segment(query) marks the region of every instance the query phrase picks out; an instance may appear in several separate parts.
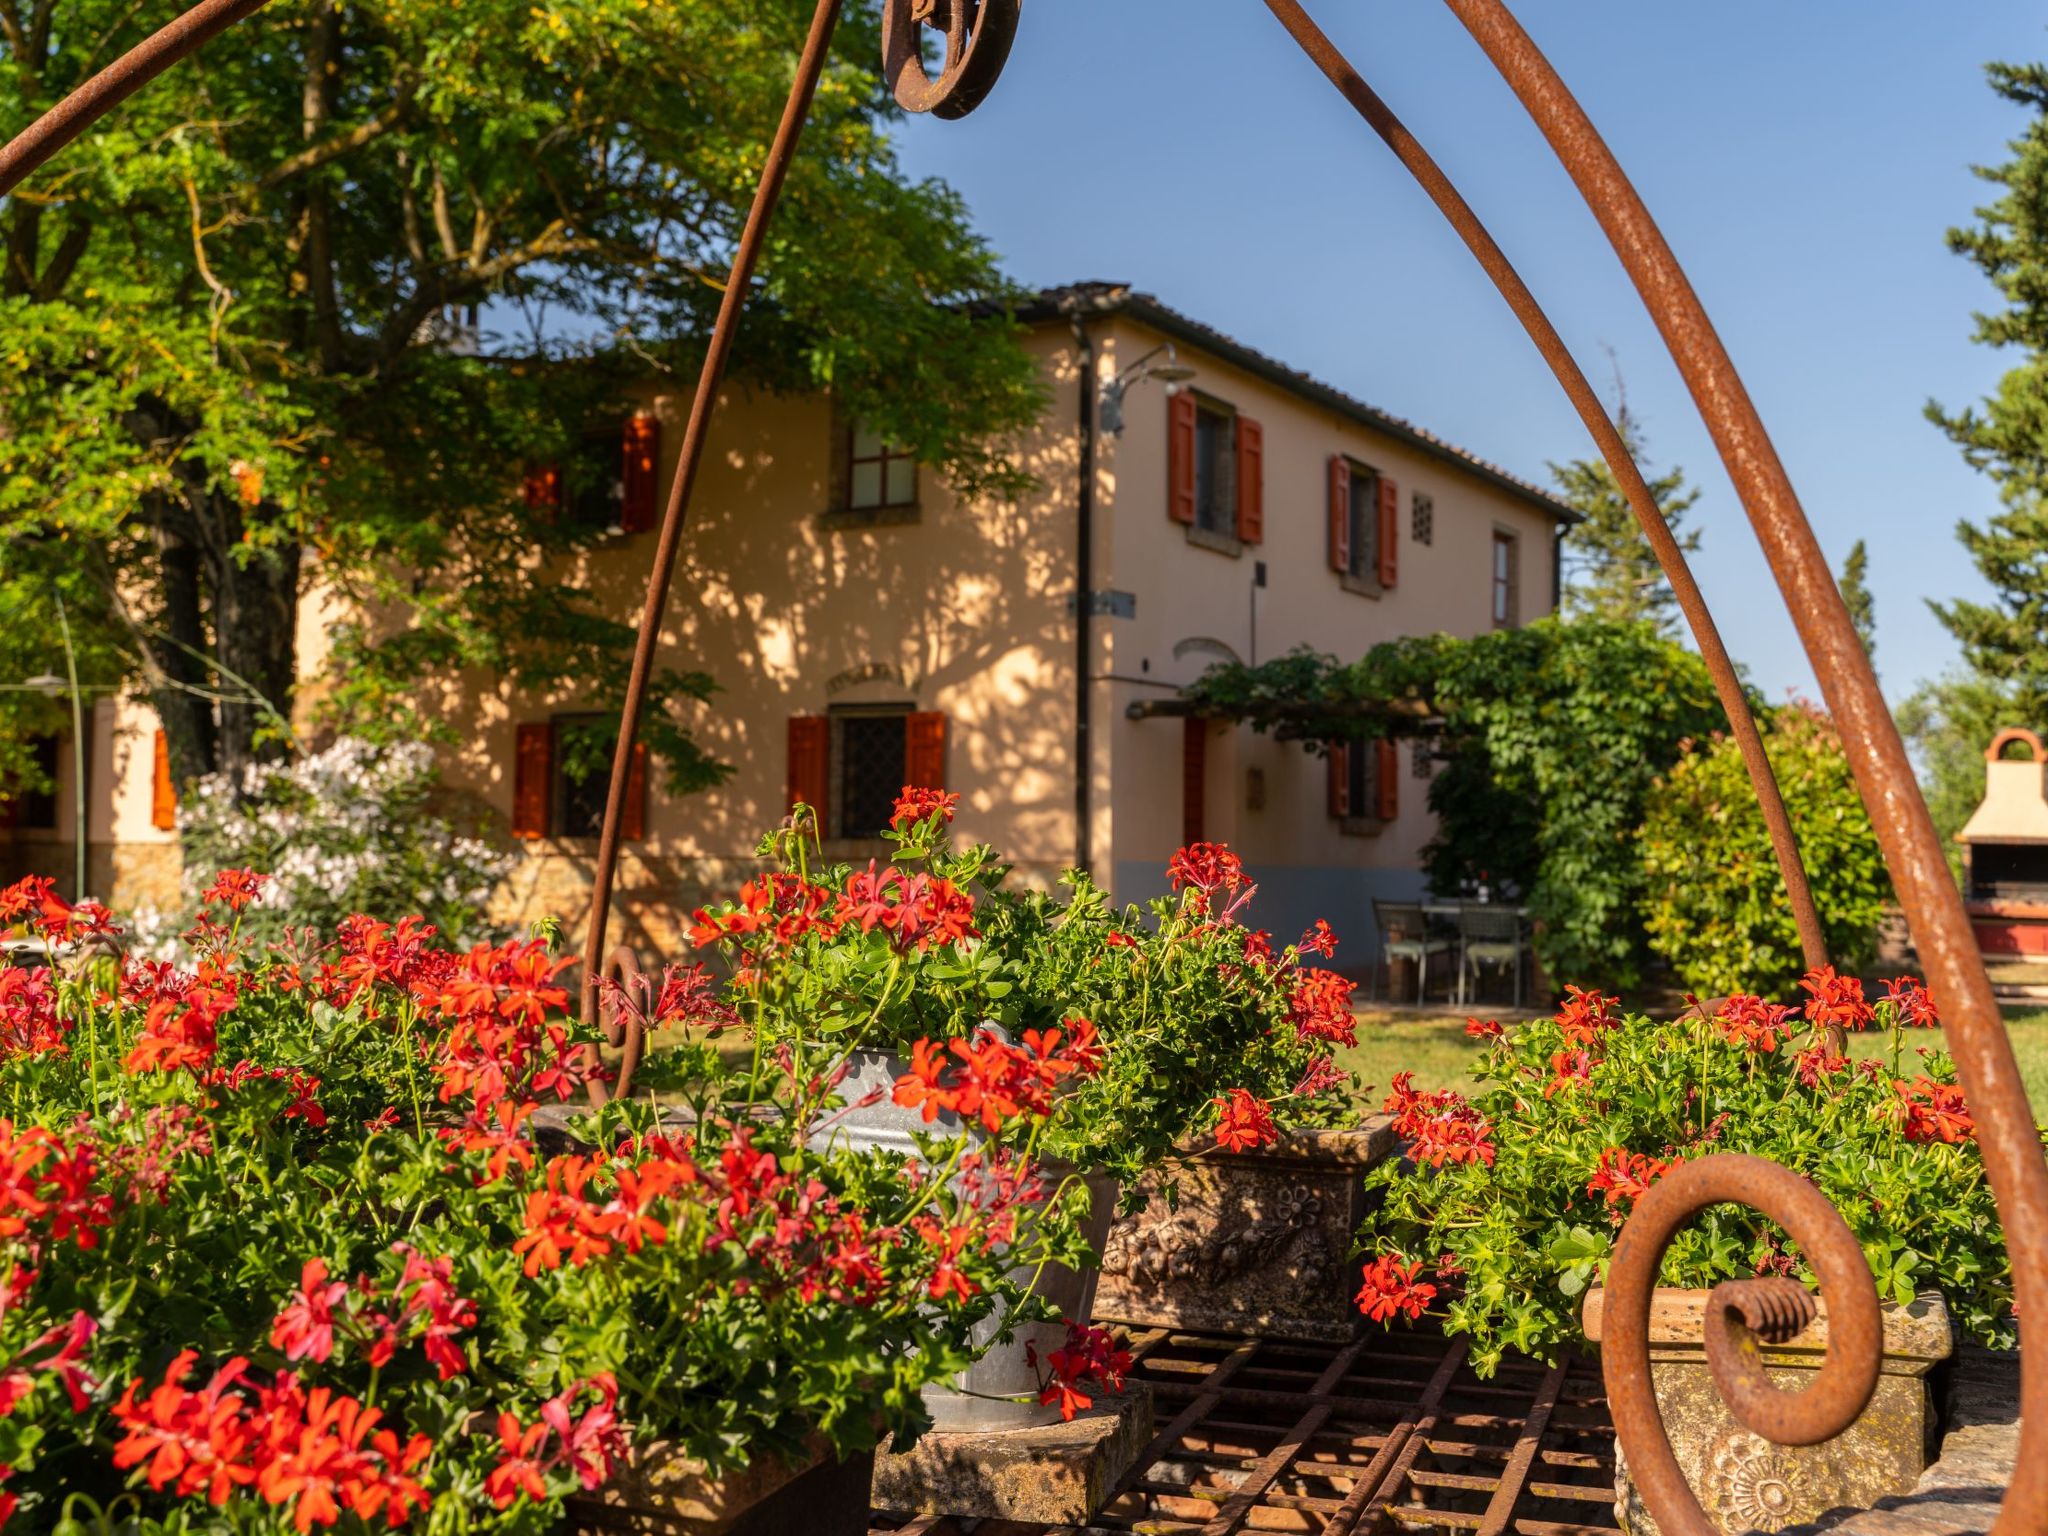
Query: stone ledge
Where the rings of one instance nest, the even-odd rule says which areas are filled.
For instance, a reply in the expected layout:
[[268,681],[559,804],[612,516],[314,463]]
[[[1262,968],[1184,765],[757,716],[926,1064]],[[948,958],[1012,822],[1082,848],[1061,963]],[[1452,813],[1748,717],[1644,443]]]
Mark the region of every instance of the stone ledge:
[[[1928,1294],[1906,1307],[1887,1306],[1882,1309],[1885,1368],[1891,1374],[1919,1374],[1950,1355],[1953,1348],[1952,1325],[1945,1306],[1938,1295]],[[1699,1350],[1703,1348],[1705,1313],[1709,1291],[1659,1286],[1653,1295],[1649,1335],[1653,1359],[1677,1359],[1685,1356],[1660,1352],[1658,1347]],[[1765,1348],[1766,1363],[1800,1363],[1799,1358],[1824,1352],[1828,1341],[1827,1306],[1823,1297],[1815,1323],[1785,1345]],[[1581,1321],[1588,1340],[1598,1343],[1603,1335],[1605,1290],[1598,1287],[1588,1292]]]

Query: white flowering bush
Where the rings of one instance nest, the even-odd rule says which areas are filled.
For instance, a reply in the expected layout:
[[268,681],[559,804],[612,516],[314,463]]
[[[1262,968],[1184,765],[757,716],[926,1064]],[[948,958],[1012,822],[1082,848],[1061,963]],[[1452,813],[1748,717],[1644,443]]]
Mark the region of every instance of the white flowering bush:
[[[259,903],[242,913],[242,930],[268,938],[307,924],[326,932],[352,913],[419,913],[451,940],[492,940],[502,936],[483,916],[489,894],[515,863],[515,855],[460,832],[429,809],[437,781],[434,750],[420,742],[381,743],[345,736],[323,751],[290,762],[251,766],[238,777],[221,773],[198,779],[179,799],[178,820],[186,867],[186,905],[196,911],[199,890],[221,869],[252,868],[273,876]],[[132,947],[146,951],[151,933],[174,934],[187,925],[162,913],[137,912]]]

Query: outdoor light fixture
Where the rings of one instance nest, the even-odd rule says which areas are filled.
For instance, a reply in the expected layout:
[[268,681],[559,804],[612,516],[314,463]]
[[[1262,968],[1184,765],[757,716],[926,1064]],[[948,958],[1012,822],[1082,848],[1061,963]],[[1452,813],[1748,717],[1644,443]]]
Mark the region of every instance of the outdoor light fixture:
[[[1129,387],[1146,379],[1156,379],[1166,384],[1169,396],[1182,384],[1196,377],[1195,368],[1178,362],[1174,345],[1167,343],[1153,349],[1119,372],[1101,388],[1097,404],[1097,424],[1099,431],[1111,437],[1120,437],[1124,426],[1122,407],[1125,392]],[[1151,360],[1164,352],[1164,361],[1155,364]]]

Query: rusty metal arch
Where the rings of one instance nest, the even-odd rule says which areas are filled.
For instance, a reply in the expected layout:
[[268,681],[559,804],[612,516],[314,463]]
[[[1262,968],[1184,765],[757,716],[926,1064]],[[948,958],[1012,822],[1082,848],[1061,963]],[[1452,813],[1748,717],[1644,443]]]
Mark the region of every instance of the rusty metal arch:
[[[2048,1168],[2005,1030],[1961,902],[1896,729],[1813,533],[1752,403],[1690,284],[1638,195],[1574,97],[1501,0],[1444,0],[1515,92],[1587,201],[1658,326],[1734,481],[1836,720],[1916,941],[1971,1105],[2011,1256],[2017,1300],[2030,1317],[2048,1307]],[[1797,1396],[1778,1392],[1742,1363],[1754,1359],[1753,1340],[1794,1330],[1812,1303],[1766,1282],[1733,1282],[1715,1290],[1716,1381],[1746,1424],[1782,1444],[1825,1439],[1850,1423],[1868,1399],[1877,1361],[1874,1288],[1843,1220],[1799,1180],[1763,1160],[1724,1155],[1692,1161],[1646,1197],[1621,1233],[1612,1270],[1606,1371],[1620,1436],[1652,1515],[1676,1536],[1712,1536],[1713,1529],[1677,1468],[1650,1385],[1647,1346],[1650,1294],[1664,1247],[1693,1211],[1720,1200],[1743,1201],[1785,1223],[1814,1254],[1837,1319],[1821,1381]],[[1825,958],[1817,920],[1782,803],[1710,614],[1620,438],[1533,296],[1439,168],[1293,0],[1266,0],[1269,9],[1423,185],[1522,321],[1614,470],[1707,657],[1765,813],[1809,964]],[[629,761],[708,422],[769,222],[824,64],[842,0],[818,0],[788,101],[762,171],[703,365],[650,574],[601,839],[581,994],[584,1019],[600,1024],[600,981]],[[1021,0],[883,0],[888,76],[903,106],[955,118],[971,110],[996,82],[1014,36]],[[0,196],[141,85],[262,5],[265,0],[202,0],[62,101],[0,150]],[[2022,1361],[2022,1446],[1996,1530],[2010,1536],[2048,1526],[2048,1459],[2039,1455],[2048,1422],[2048,1366]],[[927,25],[941,32],[946,60],[936,81],[925,74],[918,41]],[[628,1039],[619,1090],[628,1088],[639,1041]]]

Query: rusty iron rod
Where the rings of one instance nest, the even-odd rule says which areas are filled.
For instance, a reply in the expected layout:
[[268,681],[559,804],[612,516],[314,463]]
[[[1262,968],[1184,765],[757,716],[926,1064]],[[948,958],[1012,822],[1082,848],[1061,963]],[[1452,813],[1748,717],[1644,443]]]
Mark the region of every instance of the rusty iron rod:
[[1753,786],[1784,883],[1808,969],[1828,963],[1825,940],[1793,828],[1741,681],[1683,552],[1650,493],[1633,455],[1570,351],[1519,274],[1440,166],[1296,0],[1266,0],[1269,9],[1299,46],[1394,153],[1462,239],[1501,294],[1568,396],[1610,467],[1669,582],[1698,645]]
[[[1501,0],[1445,0],[1533,118],[1593,212],[1657,326],[1701,413],[1768,559],[1835,720],[1902,904],[1978,1127],[1978,1140],[2001,1217],[2020,1315],[2031,1318],[2048,1311],[2048,1168],[2015,1058],[1961,898],[1896,727],[1822,552],[1767,432],[1704,308],[1637,191],[1577,100]],[[2048,1357],[2022,1357],[2022,1442],[1996,1529],[2005,1536],[2040,1532],[2048,1520]],[[1632,1467],[1646,1468],[1650,1438],[1663,1438],[1645,1368],[1625,1396],[1608,1381]],[[1671,1461],[1650,1510],[1667,1528],[1708,1529]]]
[[[842,0],[819,0],[778,127],[768,152],[726,284],[700,374],[658,538],[621,717],[595,870],[590,918],[585,942],[580,1015],[586,1024],[599,1024],[600,982],[625,797],[635,739],[643,709],[684,526],[711,419],[751,280],[826,59]],[[630,1089],[630,1065],[639,1053],[629,1040],[627,1062],[616,1086],[622,1094]],[[603,1103],[605,1089],[593,1083],[593,1097]]]
[[260,8],[268,0],[206,0],[186,11],[86,81],[0,149],[0,197],[8,193],[92,123],[158,75],[226,29]]

